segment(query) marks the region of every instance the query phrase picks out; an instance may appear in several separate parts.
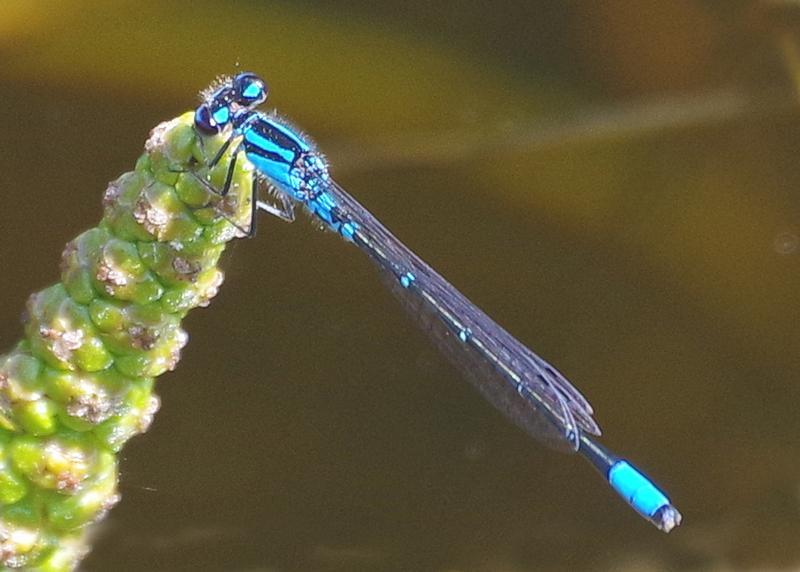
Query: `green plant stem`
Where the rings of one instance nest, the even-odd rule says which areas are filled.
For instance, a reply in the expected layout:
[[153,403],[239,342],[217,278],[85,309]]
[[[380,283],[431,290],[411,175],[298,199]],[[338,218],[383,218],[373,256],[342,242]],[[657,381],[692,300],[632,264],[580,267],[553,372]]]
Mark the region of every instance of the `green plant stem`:
[[61,281],[28,298],[24,338],[12,351],[0,357],[0,570],[64,571],[73,569],[87,551],[86,526],[100,519],[118,500],[118,453],[128,439],[147,430],[160,403],[153,391],[155,377],[175,368],[188,337],[180,322],[191,308],[208,305],[224,278],[217,264],[227,242],[241,235],[250,222],[251,176],[238,164],[231,192],[222,200],[199,180],[205,176],[219,189],[229,163],[225,159],[209,173],[205,166],[221,145],[222,138],[197,138],[192,126],[192,112],[154,128],[135,169],[110,183],[103,197],[104,215],[99,225],[68,242],[61,259]]

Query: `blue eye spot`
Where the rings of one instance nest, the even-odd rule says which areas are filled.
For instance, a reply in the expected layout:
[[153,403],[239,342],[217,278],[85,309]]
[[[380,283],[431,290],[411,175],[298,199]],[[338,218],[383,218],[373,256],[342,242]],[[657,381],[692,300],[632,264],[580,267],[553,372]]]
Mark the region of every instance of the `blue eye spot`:
[[248,99],[256,99],[260,98],[263,91],[261,87],[258,83],[252,83],[245,88],[243,92],[243,96]]
[[226,106],[224,106],[219,108],[212,113],[212,118],[218,125],[222,125],[227,124],[230,118],[230,109]]
[[236,103],[249,107],[253,107],[258,104],[266,100],[268,91],[267,85],[260,77],[253,73],[249,72],[243,72],[235,77],[232,81],[233,94],[233,98]]

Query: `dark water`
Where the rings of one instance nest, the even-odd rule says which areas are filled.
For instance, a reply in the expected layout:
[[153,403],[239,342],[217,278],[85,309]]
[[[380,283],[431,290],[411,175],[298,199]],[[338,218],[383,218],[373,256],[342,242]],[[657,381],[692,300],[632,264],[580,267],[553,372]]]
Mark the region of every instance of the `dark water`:
[[666,537],[618,501],[583,461],[541,449],[503,419],[457,376],[400,311],[363,255],[301,220],[291,226],[265,219],[256,240],[237,242],[227,255],[225,286],[210,308],[187,319],[191,339],[179,368],[158,382],[163,404],[152,430],[128,444],[122,454],[122,502],[100,528],[84,570],[452,571],[793,569],[800,561],[800,359],[800,197],[800,128],[793,58],[798,14],[766,2],[498,2],[196,3],[191,11],[154,2],[4,2],[0,6],[0,119],[3,125],[0,347],[10,347],[21,334],[18,317],[28,294],[55,280],[62,244],[98,220],[104,184],[132,167],[150,127],[194,105],[194,93],[237,62],[268,77],[276,105],[316,137],[340,181],[407,243],[513,333],[562,369],[593,402],[607,442],[636,461],[666,489],[685,516],[685,525]]

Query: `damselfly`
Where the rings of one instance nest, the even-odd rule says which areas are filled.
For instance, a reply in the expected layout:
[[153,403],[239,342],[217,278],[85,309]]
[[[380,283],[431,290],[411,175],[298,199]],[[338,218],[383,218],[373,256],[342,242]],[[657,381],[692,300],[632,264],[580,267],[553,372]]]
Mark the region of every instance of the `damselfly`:
[[[375,262],[393,293],[443,352],[493,405],[534,438],[558,450],[581,453],[636,511],[666,533],[679,524],[682,517],[663,492],[631,464],[599,444],[594,437],[601,435],[591,406],[581,393],[557,370],[509,334],[404,245],[373,216],[331,178],[326,161],[307,138],[280,117],[255,110],[269,94],[265,82],[253,73],[242,73],[209,89],[195,113],[195,129],[202,135],[215,135],[229,130],[229,136],[209,166],[215,166],[230,150],[230,166],[223,188],[216,192],[224,196],[230,189],[233,168],[242,151],[254,168],[254,191],[250,234],[254,233],[257,208],[288,221],[294,220],[293,204],[299,203],[326,227],[361,249]],[[281,204],[277,206],[257,200],[258,182],[270,184]]]

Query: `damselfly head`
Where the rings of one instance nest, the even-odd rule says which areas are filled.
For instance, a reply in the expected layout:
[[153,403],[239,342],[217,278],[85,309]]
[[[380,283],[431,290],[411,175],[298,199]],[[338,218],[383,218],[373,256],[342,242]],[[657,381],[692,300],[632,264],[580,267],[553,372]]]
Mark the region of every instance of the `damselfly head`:
[[268,93],[268,88],[265,82],[257,75],[251,72],[243,72],[231,78],[226,78],[218,82],[203,93],[203,103],[196,109],[194,121],[196,129],[207,136],[217,134],[224,130],[227,125],[233,121],[234,117],[254,108],[266,100]]

